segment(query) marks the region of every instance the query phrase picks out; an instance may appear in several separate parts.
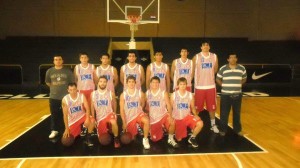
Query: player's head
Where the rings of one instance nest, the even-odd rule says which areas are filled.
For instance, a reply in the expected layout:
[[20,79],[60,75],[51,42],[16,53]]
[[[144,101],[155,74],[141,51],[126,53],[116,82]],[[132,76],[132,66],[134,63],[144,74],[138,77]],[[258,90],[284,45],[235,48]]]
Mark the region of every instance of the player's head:
[[128,86],[128,88],[132,89],[135,88],[136,80],[136,79],[133,75],[129,75],[126,79],[126,82]]
[[227,59],[228,63],[231,65],[236,65],[238,59],[236,54],[234,53],[230,53]]
[[153,76],[150,80],[151,89],[158,89],[159,87],[160,82],[160,78],[156,76]]
[[105,65],[109,64],[110,59],[110,55],[107,53],[105,53],[101,55],[100,58],[101,64]]
[[70,83],[68,85],[68,93],[72,95],[73,93],[73,95],[77,93],[77,84],[74,82]]
[[187,86],[187,79],[183,77],[179,77],[181,78],[178,78],[177,83],[177,87],[178,85],[179,90],[185,90]]
[[133,50],[129,50],[128,53],[128,54],[127,58],[129,63],[133,63],[136,62],[137,57],[136,53],[137,52]]
[[103,90],[106,89],[108,79],[107,78],[105,75],[103,75],[99,77],[98,85],[99,89]]
[[184,47],[182,48],[181,49],[180,54],[181,58],[187,58],[187,57],[189,53],[188,54],[188,49]]
[[154,58],[156,62],[162,62],[162,60],[163,56],[162,51],[158,50],[156,52],[155,50]]
[[209,52],[210,48],[210,42],[207,40],[203,40],[201,43],[201,51],[204,52]]
[[57,66],[62,66],[63,62],[63,59],[61,55],[60,54],[56,54],[55,56],[54,54],[53,61],[54,65]]
[[80,62],[84,64],[88,63],[89,59],[88,54],[85,52],[81,52],[83,53],[79,53],[79,58]]

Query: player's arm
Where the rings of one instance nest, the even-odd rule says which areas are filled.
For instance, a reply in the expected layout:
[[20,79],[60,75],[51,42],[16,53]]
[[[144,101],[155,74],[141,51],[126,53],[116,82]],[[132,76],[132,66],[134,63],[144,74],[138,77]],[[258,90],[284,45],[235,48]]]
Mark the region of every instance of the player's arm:
[[166,88],[167,90],[165,91],[170,92],[170,72],[169,67],[167,64],[166,78]]
[[195,63],[194,65],[193,61],[191,61],[191,82],[193,80],[195,72],[194,74],[195,67]]
[[94,65],[93,68],[93,74],[92,74],[93,76],[93,80],[95,85],[97,86],[98,81],[98,77],[96,73],[97,67],[96,69]]
[[77,71],[78,67],[78,65],[76,65],[73,72],[74,79],[76,83],[78,83],[78,79],[77,75],[79,75],[77,73],[78,69]]
[[172,115],[172,107],[170,101],[169,95],[168,92],[165,92],[164,94],[164,98],[167,108],[168,112],[170,115],[171,117]]
[[196,118],[200,118],[198,115],[195,105],[195,100],[193,94],[192,97],[191,103],[190,106],[191,104],[191,109],[192,113]]
[[118,85],[119,81],[118,77],[119,79],[117,70],[114,66],[113,68],[113,75],[114,73],[113,82],[115,87]]
[[150,77],[151,73],[150,69],[150,65],[148,65],[146,71],[146,89],[149,89],[150,87]]
[[174,101],[174,93],[176,92],[173,92],[170,97],[170,101],[171,109],[173,107]]
[[52,86],[51,85],[51,81],[50,74],[48,73],[50,73],[48,69],[45,76],[45,82],[48,87]]
[[142,108],[144,108],[145,104],[145,92],[144,94],[141,90],[141,96],[140,103]]
[[114,92],[111,92],[112,98],[112,102],[111,100],[113,112],[116,113],[117,113],[117,108],[116,97]]
[[214,68],[214,73],[216,74],[218,71],[219,66],[218,65],[218,58],[216,54],[216,60]]
[[83,95],[82,94],[83,98],[83,103],[85,110],[87,119],[88,117],[89,119],[90,113],[91,115],[89,104],[88,106],[88,102],[85,96]]
[[124,107],[125,102],[124,98],[124,94],[123,92],[120,96],[120,102],[119,100],[120,108],[120,115],[122,120],[122,124],[123,130],[125,130],[127,126],[126,121]]
[[124,83],[124,67],[125,69],[124,65],[123,65],[120,70],[120,81],[124,87],[125,84]]
[[175,65],[175,61],[174,59],[172,63],[171,70],[170,78],[174,83],[174,78],[173,80],[174,77],[175,67],[176,69]]
[[64,138],[69,137],[70,133],[68,123],[68,108],[66,102],[65,104],[65,99],[63,99],[62,102],[63,118],[65,127],[65,132],[64,130],[63,136]]
[[94,119],[95,117],[95,112],[94,101],[94,97],[93,96],[94,92],[92,92],[91,96],[90,94],[91,105],[91,109],[90,107],[91,111],[91,115]]
[[141,79],[140,77],[141,83],[141,87],[145,82],[145,73],[144,69],[140,64]]

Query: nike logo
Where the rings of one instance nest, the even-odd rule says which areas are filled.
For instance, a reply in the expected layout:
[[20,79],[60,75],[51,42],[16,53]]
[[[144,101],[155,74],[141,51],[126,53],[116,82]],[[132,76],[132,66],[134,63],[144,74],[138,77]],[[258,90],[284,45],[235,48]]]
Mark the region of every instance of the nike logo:
[[255,80],[257,80],[271,73],[273,72],[271,72],[265,73],[260,75],[256,75],[255,72],[252,74],[252,79]]

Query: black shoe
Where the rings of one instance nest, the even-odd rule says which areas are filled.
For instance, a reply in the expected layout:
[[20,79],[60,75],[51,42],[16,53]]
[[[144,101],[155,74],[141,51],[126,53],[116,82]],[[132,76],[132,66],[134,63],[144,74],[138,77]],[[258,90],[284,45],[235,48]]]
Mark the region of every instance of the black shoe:
[[87,134],[86,141],[87,146],[90,147],[94,146],[94,145],[91,139],[91,134]]
[[81,132],[80,135],[82,137],[86,136],[87,132],[87,128],[83,126],[82,127],[81,131],[82,130]]
[[188,139],[188,143],[192,145],[192,147],[197,148],[198,146],[197,142],[195,138],[196,137],[191,137]]

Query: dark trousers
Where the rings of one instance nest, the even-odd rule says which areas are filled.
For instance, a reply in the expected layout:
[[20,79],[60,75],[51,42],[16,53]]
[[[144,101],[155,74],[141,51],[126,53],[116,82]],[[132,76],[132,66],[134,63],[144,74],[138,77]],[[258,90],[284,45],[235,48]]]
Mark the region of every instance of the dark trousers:
[[242,94],[224,95],[222,93],[221,97],[220,104],[220,129],[222,132],[226,132],[227,131],[228,119],[231,108],[232,108],[233,114],[233,130],[237,133],[241,131],[242,129],[241,123],[240,120],[240,115],[242,99]]
[[49,103],[51,115],[51,122],[50,126],[51,130],[60,131],[62,131],[64,129],[63,116],[61,100],[53,99],[49,99]]

